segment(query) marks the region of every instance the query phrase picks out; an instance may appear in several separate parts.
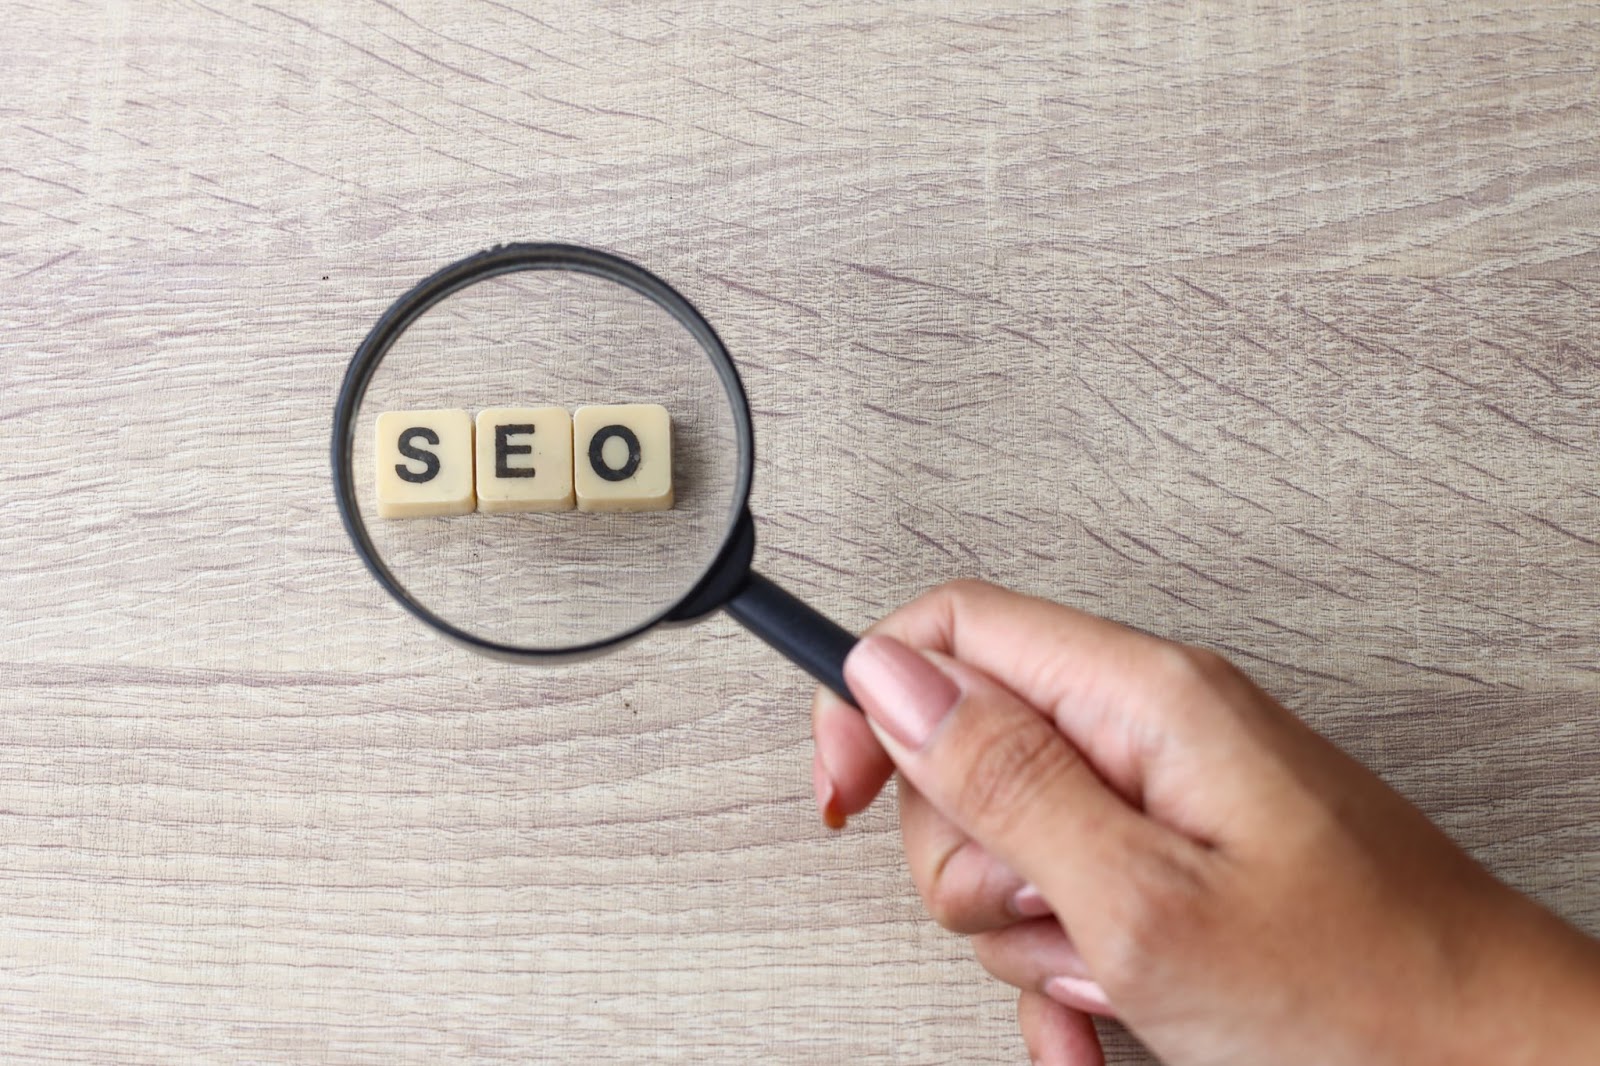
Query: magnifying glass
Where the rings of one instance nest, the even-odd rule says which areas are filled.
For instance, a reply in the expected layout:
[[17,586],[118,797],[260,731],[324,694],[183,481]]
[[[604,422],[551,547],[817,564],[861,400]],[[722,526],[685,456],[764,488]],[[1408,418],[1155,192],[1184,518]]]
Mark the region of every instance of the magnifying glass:
[[[620,257],[576,245],[524,242],[495,247],[446,266],[397,299],[368,334],[350,362],[335,407],[331,452],[336,498],[344,526],[370,574],[411,614],[467,648],[502,659],[545,664],[587,658],[629,643],[656,625],[689,623],[721,608],[850,703],[841,667],[857,638],[752,569],[755,530],[747,507],[755,455],[749,407],[737,370],[718,335],[691,303],[656,275]],[[490,510],[485,479],[570,462],[581,486],[590,468],[610,489],[589,478],[600,494],[662,472],[662,452],[669,462],[669,497],[658,496],[651,510],[509,510]],[[438,418],[445,434],[479,412],[471,447],[480,481],[468,490],[477,509],[447,517],[392,517],[379,482],[391,472],[407,482],[444,474],[443,465],[466,462],[459,448],[450,451],[427,419]],[[559,416],[541,437],[531,413],[489,427],[494,411],[577,411],[571,450],[559,452]],[[662,420],[661,437],[605,417],[619,405],[650,405]]]

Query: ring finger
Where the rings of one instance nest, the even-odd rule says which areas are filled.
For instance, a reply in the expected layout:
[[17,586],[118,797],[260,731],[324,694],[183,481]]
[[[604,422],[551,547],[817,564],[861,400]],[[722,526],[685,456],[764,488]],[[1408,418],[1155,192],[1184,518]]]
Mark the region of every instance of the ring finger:
[[1024,991],[1039,992],[1058,1002],[1085,1012],[1108,1016],[1116,1012],[1057,920],[1045,918],[1015,924],[1006,928],[973,936],[972,940],[978,960],[991,975]]

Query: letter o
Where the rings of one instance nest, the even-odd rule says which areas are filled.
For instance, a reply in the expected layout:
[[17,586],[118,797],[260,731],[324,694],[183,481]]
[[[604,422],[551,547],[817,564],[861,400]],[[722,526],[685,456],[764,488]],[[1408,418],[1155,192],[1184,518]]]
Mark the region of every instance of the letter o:
[[[604,480],[614,482],[625,480],[635,474],[641,462],[641,446],[637,437],[626,425],[612,424],[599,429],[591,438],[588,450],[588,458],[595,473]],[[603,455],[604,444],[613,437],[621,438],[628,447],[628,460],[619,468],[611,468],[606,462]]]

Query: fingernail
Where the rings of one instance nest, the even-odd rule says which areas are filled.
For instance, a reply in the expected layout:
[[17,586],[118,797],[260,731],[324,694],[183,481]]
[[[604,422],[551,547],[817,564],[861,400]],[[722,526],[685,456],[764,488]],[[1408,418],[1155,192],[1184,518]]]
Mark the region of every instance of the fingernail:
[[1091,1012],[1108,1014],[1112,1012],[1111,1004],[1100,985],[1094,980],[1063,976],[1057,976],[1046,981],[1043,990],[1046,996],[1064,1005]]
[[960,695],[959,687],[925,657],[890,637],[873,636],[862,639],[846,659],[844,671],[851,692],[859,698],[871,719],[907,748],[918,751],[927,743],[939,723],[954,706]]
[[1036,887],[1029,883],[1020,888],[1012,897],[1010,903],[1012,911],[1019,917],[1030,918],[1047,916],[1053,913],[1053,909]]
[[838,831],[847,827],[847,817],[837,804],[836,797],[831,797],[822,809],[822,816],[825,826],[831,830]]
[[813,759],[813,785],[816,798],[823,822],[829,828],[835,830],[843,829],[846,824],[846,817],[839,805],[837,790],[827,772],[819,754]]

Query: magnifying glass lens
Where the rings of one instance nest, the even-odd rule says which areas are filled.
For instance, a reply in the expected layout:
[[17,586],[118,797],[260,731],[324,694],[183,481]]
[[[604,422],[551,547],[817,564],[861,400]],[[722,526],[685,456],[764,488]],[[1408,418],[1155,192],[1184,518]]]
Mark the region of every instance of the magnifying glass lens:
[[[697,336],[653,300],[616,281],[564,269],[528,269],[486,277],[446,295],[409,324],[376,362],[354,414],[350,458],[356,511],[378,561],[409,600],[462,635],[517,651],[568,654],[619,639],[655,622],[680,602],[711,569],[743,510],[749,463],[738,428],[744,401]],[[432,463],[463,463],[465,455],[420,433],[406,440],[411,451],[432,454],[434,460],[394,453],[396,429],[427,429],[423,419],[385,419],[386,437],[378,436],[379,416],[391,412],[464,412],[473,419],[484,410],[558,408],[570,415],[586,405],[659,404],[669,417],[671,506],[663,510],[474,511],[450,516],[383,517],[379,499],[379,474],[400,465],[412,478],[428,475]],[[570,462],[594,465],[596,476],[625,496],[646,448],[658,464],[660,441],[623,418],[585,436],[582,425]],[[479,433],[474,450],[489,449],[482,462],[517,481],[551,441],[515,419],[491,439],[492,426]],[[547,435],[564,423],[539,423]]]

